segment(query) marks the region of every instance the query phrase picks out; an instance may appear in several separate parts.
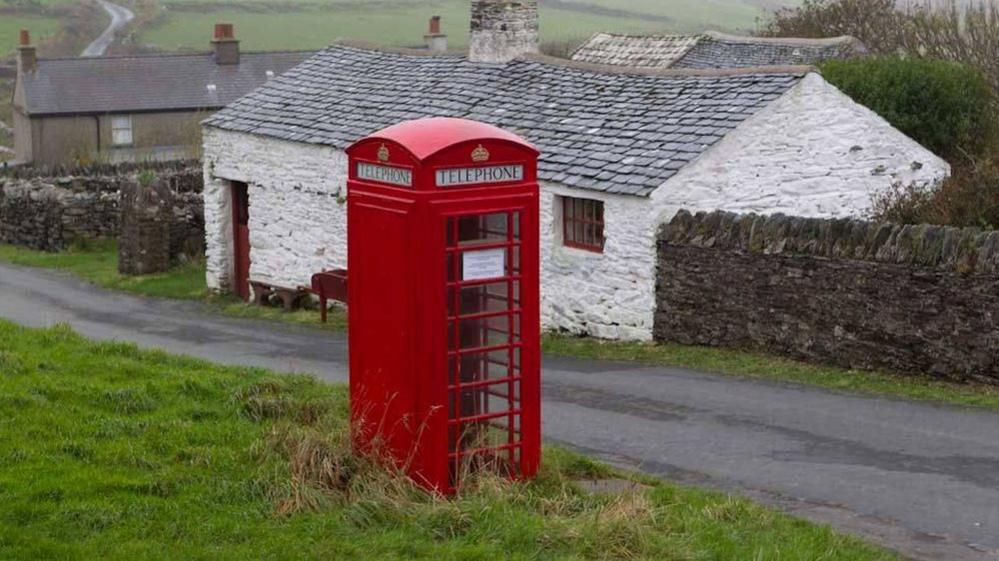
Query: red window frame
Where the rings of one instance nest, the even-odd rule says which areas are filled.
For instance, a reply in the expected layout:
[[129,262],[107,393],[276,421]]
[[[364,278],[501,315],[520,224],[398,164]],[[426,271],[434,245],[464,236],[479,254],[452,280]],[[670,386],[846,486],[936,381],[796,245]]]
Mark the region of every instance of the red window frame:
[[602,253],[604,249],[604,201],[563,196],[562,201],[563,242],[565,246],[598,253]]

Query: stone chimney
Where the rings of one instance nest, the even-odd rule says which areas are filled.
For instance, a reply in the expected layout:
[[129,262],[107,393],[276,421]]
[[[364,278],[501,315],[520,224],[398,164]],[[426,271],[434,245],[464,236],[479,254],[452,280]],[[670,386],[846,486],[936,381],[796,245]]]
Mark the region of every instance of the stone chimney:
[[473,62],[504,63],[514,59],[522,54],[539,52],[539,29],[537,0],[472,0],[469,60]]
[[215,62],[220,65],[232,65],[239,64],[240,59],[239,42],[235,37],[233,24],[221,23],[216,23],[214,29],[214,37],[212,42],[214,53]]
[[36,48],[31,44],[29,31],[25,29],[20,30],[18,54],[17,67],[18,74],[32,72],[36,69],[37,63],[37,59]]
[[429,24],[429,28],[428,32],[424,37],[428,50],[435,53],[442,53],[447,51],[447,35],[442,33],[440,24],[442,16],[436,15],[431,17]]

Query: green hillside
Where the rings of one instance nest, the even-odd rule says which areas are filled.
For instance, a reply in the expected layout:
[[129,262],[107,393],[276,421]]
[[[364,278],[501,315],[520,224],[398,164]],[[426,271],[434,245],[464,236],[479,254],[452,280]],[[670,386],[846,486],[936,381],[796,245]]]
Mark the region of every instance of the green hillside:
[[[164,15],[138,36],[141,42],[170,50],[182,48],[204,48],[214,22],[233,22],[243,46],[248,49],[313,48],[323,46],[340,37],[393,45],[416,45],[421,43],[427,20],[431,15],[441,15],[452,46],[462,46],[467,43],[468,0],[439,0],[435,2],[396,0],[367,3],[340,0],[275,3],[258,0],[235,2],[181,0],[165,4]],[[542,39],[546,41],[585,37],[596,31],[656,32],[697,31],[707,28],[733,29],[752,29],[763,9],[743,0],[632,0],[628,2],[609,0],[550,0],[541,4]]]

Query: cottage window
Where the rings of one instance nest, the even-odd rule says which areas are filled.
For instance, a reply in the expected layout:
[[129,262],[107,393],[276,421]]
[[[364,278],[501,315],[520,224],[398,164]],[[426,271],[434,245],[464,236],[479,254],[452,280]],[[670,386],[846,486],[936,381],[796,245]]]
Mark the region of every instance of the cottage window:
[[131,116],[116,116],[112,117],[112,141],[114,146],[129,146],[133,144],[132,123]]
[[596,252],[603,252],[604,244],[604,209],[603,202],[594,200],[571,197],[562,197],[563,242],[565,246]]

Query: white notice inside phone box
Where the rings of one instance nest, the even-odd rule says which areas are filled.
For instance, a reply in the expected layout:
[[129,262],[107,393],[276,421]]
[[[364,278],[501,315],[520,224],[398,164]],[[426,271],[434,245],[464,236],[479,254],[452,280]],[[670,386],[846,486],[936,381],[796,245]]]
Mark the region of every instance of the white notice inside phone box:
[[467,252],[462,254],[462,280],[467,281],[481,280],[485,279],[496,278],[505,276],[506,249],[502,248]]

